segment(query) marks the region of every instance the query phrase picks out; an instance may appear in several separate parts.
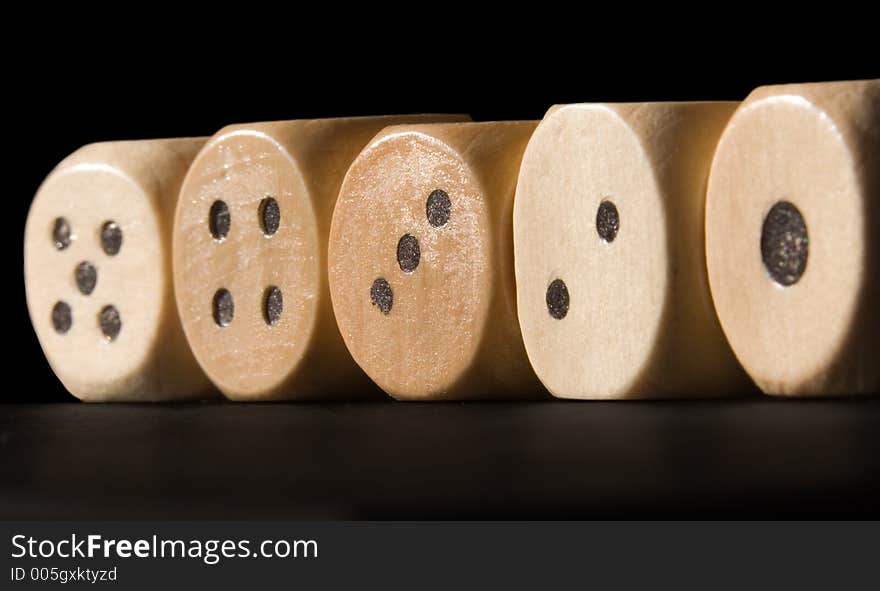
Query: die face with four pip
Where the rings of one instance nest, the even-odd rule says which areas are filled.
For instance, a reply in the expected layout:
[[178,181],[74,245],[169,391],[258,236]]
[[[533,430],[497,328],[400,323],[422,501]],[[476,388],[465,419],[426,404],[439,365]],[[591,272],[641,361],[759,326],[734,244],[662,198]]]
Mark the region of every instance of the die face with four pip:
[[781,395],[824,395],[870,393],[880,390],[880,191],[880,80],[765,86],[752,92],[730,121],[718,145],[709,180],[706,216],[707,263],[715,306],[725,333],[741,363],[765,393]]
[[737,104],[725,102],[698,103],[578,104],[556,106],[548,112],[527,146],[519,175],[514,212],[514,235],[519,319],[530,361],[545,386],[557,397],[589,399],[732,395],[752,387],[726,343],[713,310],[704,261],[703,224],[705,185],[716,141]]
[[378,385],[395,398],[406,400],[436,400],[533,397],[541,394],[541,387],[528,365],[516,317],[511,218],[516,177],[524,147],[536,124],[532,122],[489,122],[390,127],[379,134],[354,161],[345,178],[334,211],[328,251],[329,277],[334,310],[342,335],[355,360]]
[[96,143],[82,147],[60,163],[41,185],[31,205],[25,229],[24,258],[25,283],[29,313],[42,348],[56,375],[71,393],[84,401],[119,401],[164,400],[205,396],[213,391],[187,345],[175,308],[171,275],[171,236],[173,216],[181,182],[204,138]]
[[174,277],[179,311],[189,343],[208,376],[229,399],[242,400],[358,398],[381,395],[352,360],[340,336],[334,317],[327,285],[327,236],[339,187],[348,166],[365,144],[382,128],[397,123],[464,119],[460,116],[416,115],[410,116],[284,121],[227,126],[212,137],[194,161],[182,188],[174,230]]

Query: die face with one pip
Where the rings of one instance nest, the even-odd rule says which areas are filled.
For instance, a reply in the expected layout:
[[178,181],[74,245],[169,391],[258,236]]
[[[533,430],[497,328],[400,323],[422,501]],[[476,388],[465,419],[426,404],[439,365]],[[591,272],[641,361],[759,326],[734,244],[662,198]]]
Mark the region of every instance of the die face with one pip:
[[720,140],[710,174],[706,216],[707,260],[713,298],[723,329],[743,366],[765,393],[783,395],[826,395],[868,393],[880,391],[880,189],[880,80],[765,86],[753,92],[734,115]]
[[344,346],[334,319],[327,286],[327,240],[333,208],[343,176],[352,160],[369,140],[386,125],[406,122],[462,118],[455,116],[420,115],[269,122],[228,126],[211,138],[192,165],[183,186],[174,229],[174,277],[180,316],[194,354],[214,384],[230,399],[243,400],[355,398],[380,394],[357,366]]
[[379,386],[395,398],[410,400],[535,397],[542,391],[527,361],[516,317],[511,218],[514,189],[522,151],[535,126],[534,122],[495,122],[392,127],[379,134],[356,159],[345,177],[334,212],[329,245],[329,276],[334,309],[342,335],[355,360]]
[[179,188],[188,166],[204,142],[204,138],[111,142],[86,145],[61,162],[42,184],[33,200],[25,229],[25,281],[29,314],[45,355],[59,379],[72,394],[85,401],[161,400],[202,396],[213,390],[188,348],[176,311],[171,276],[171,228]]
[[577,104],[556,106],[548,112],[527,146],[519,176],[514,212],[514,235],[519,319],[530,361],[544,385],[558,398],[603,399],[720,395],[738,393],[751,387],[725,341],[713,310],[704,261],[703,218],[706,180],[716,142],[737,103],[713,102],[705,103]]

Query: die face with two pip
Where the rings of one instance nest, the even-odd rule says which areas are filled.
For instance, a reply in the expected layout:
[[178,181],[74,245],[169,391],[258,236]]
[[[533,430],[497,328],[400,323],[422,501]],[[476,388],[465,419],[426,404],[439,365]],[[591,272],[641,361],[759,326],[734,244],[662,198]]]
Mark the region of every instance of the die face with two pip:
[[228,398],[240,400],[361,398],[381,395],[352,360],[340,336],[331,307],[327,277],[327,239],[333,209],[345,171],[361,149],[380,129],[397,123],[463,119],[458,116],[418,115],[411,116],[285,121],[227,126],[211,138],[195,160],[183,185],[174,228],[174,277],[179,311],[189,343],[208,376]]
[[733,116],[718,145],[709,179],[706,216],[707,263],[713,298],[723,328],[742,365],[766,394],[797,396],[876,393],[880,386],[880,200],[880,79],[761,87],[752,92]]
[[49,363],[67,390],[84,401],[118,401],[163,400],[206,396],[213,390],[190,352],[176,312],[171,275],[171,229],[179,188],[188,166],[204,141],[202,138],[97,143],[82,147],[58,165],[40,187],[31,205],[25,230],[24,261],[28,308],[35,331]]
[[436,400],[534,397],[543,392],[526,359],[516,318],[511,217],[516,176],[524,147],[535,126],[534,122],[505,122],[497,123],[460,123],[392,127],[381,132],[360,154],[346,174],[334,212],[328,252],[330,286],[335,314],[345,342],[358,364],[384,391],[401,400]]
[[527,146],[519,176],[514,212],[514,229],[518,314],[530,361],[544,385],[558,398],[605,399],[725,395],[747,391],[752,387],[726,343],[713,310],[704,261],[703,220],[705,185],[715,145],[736,104],[727,102],[692,103],[576,104],[553,107],[546,115]]

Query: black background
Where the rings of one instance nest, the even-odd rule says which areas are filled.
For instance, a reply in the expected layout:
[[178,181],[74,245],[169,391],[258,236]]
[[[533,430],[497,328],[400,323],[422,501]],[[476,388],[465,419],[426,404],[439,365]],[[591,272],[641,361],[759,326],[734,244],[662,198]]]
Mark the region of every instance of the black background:
[[[0,455],[6,468],[0,484],[4,518],[249,518],[380,517],[861,516],[877,512],[880,408],[878,398],[824,402],[779,402],[753,398],[740,402],[495,405],[204,405],[11,407],[0,412]],[[73,402],[44,359],[27,314],[22,273],[23,230],[29,204],[41,181],[62,158],[85,143],[107,140],[210,135],[229,123],[279,119],[421,112],[469,113],[476,120],[539,119],[552,104],[583,101],[738,100],[762,84],[880,77],[876,41],[856,28],[861,16],[828,6],[825,22],[811,30],[793,21],[752,28],[733,23],[713,5],[678,19],[674,27],[642,11],[613,19],[537,6],[513,25],[499,18],[476,24],[471,15],[424,5],[447,16],[414,16],[409,23],[361,22],[342,13],[317,21],[264,13],[252,22],[224,12],[223,23],[179,23],[168,13],[136,35],[129,29],[140,13],[106,26],[71,26],[60,36],[36,26],[24,31],[27,44],[6,46],[5,201],[6,304],[7,384],[0,397],[5,402]],[[764,14],[751,13],[744,20],[763,24]]]

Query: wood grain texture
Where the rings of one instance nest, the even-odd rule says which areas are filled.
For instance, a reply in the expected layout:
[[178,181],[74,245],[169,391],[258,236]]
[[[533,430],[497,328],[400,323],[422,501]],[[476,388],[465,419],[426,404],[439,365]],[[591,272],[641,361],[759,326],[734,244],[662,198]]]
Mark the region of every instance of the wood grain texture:
[[[163,400],[206,396],[213,390],[188,348],[176,311],[171,276],[171,231],[180,185],[189,165],[205,138],[111,142],[86,145],[61,162],[41,185],[32,203],[25,230],[25,283],[30,317],[46,357],[61,381],[72,394],[85,401],[122,401]],[[118,310],[121,329],[112,341],[103,333],[100,320],[102,309],[110,304]],[[117,223],[122,239],[118,252],[109,255],[102,247],[102,226],[109,221]],[[96,271],[93,291],[87,294],[79,290],[74,270],[82,263],[89,263]],[[58,301],[66,302],[72,312],[69,330],[62,333],[54,328],[52,310]],[[68,246],[60,250],[54,242],[53,229],[57,218],[66,220],[72,234]]]
[[[326,272],[327,234],[340,183],[351,161],[371,138],[385,126],[398,123],[464,119],[459,116],[415,115],[407,116],[265,122],[228,126],[214,135],[197,157],[183,185],[175,226],[174,243],[174,273],[178,305],[186,334],[198,361],[216,386],[230,399],[245,400],[355,398],[379,395],[351,358],[339,335],[329,297]],[[228,206],[230,221],[228,235],[218,241],[209,230],[209,215],[213,203],[220,200]],[[234,316],[227,326],[220,327],[213,318],[212,301],[220,288],[228,290],[234,303]],[[269,235],[261,225],[261,203],[269,197],[277,202],[280,214],[277,231]],[[283,306],[275,324],[269,324],[264,316],[267,288],[281,290]]]
[[[516,179],[523,150],[534,128],[535,122],[495,122],[393,127],[383,131],[359,155],[345,177],[333,217],[329,247],[329,276],[334,309],[345,342],[357,362],[378,385],[395,398],[413,400],[534,397],[542,395],[540,385],[529,367],[516,318],[511,216]],[[418,240],[420,257],[416,268],[405,271],[397,257],[399,242],[406,234]],[[434,225],[428,220],[428,198],[436,191],[446,192],[450,205],[448,221]],[[386,280],[394,297],[386,311],[371,298],[371,287],[378,278]]]
[[[514,224],[519,318],[530,361],[545,386],[557,397],[585,399],[647,398],[735,394],[749,389],[748,380],[728,347],[713,311],[704,262],[703,217],[706,179],[716,141],[737,103],[576,104],[551,108],[528,144],[520,172],[514,211]],[[568,311],[563,315],[548,305],[548,291],[557,279],[566,285]],[[616,234],[600,227],[599,210],[614,205]]]
[[[720,141],[710,176],[706,217],[707,258],[713,296],[722,326],[740,361],[765,393],[781,395],[827,395],[869,393],[880,389],[880,177],[880,80],[767,86],[754,91],[735,114]],[[782,200],[791,204],[800,212],[806,233],[798,247],[805,247],[805,266],[792,284],[773,280],[761,251],[764,222],[772,208]],[[793,244],[791,234],[783,234],[781,239]]]

